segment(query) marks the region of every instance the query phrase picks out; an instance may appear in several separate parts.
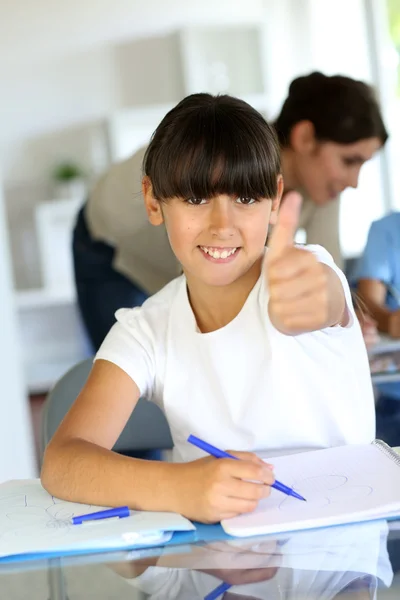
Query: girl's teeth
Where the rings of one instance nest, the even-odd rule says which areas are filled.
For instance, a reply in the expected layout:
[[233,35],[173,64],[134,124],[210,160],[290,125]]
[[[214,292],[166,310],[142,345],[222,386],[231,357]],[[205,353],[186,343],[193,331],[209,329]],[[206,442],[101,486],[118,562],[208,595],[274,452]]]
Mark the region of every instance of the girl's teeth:
[[219,250],[213,250],[209,248],[205,247],[201,247],[203,251],[211,256],[216,259],[220,258],[225,259],[231,255],[236,251],[236,247],[230,250],[224,250],[220,252]]

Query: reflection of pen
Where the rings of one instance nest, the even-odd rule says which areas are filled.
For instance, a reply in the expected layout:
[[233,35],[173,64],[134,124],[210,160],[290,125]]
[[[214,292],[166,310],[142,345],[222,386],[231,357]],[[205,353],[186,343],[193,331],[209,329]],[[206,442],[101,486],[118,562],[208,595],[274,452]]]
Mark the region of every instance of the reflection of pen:
[[72,524],[75,525],[81,524],[86,521],[101,520],[111,518],[122,518],[130,516],[130,511],[128,506],[123,506],[121,507],[111,508],[91,513],[73,517],[72,520]]
[[[211,455],[217,458],[229,458],[236,459],[238,458],[219,449],[196,437],[197,436],[190,435],[187,441],[198,447],[206,452]],[[306,501],[306,499],[297,493],[291,488],[276,480],[271,486],[271,487],[288,495],[296,498],[303,501]]]
[[226,592],[231,586],[230,584],[223,582],[216,588],[204,597],[204,600],[216,600]]

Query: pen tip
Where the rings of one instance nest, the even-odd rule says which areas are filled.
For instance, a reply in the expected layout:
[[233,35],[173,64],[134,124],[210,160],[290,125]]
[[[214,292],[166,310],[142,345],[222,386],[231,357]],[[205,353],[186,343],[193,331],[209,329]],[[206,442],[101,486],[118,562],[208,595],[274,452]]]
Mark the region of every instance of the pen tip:
[[295,492],[293,495],[298,499],[303,501],[306,502],[306,499],[302,496],[299,494]]

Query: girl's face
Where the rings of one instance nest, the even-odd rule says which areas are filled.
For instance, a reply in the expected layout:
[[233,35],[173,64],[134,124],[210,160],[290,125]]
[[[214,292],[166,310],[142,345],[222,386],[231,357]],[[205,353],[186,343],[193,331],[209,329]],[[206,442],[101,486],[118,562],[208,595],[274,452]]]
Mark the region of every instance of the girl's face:
[[172,198],[164,203],[159,203],[152,195],[150,180],[144,178],[143,187],[146,206],[150,222],[155,225],[165,224],[171,246],[186,275],[196,279],[209,286],[223,286],[230,285],[246,275],[262,256],[270,223],[274,224],[283,188],[282,176],[278,178],[278,193],[275,199],[262,199],[258,201],[248,198],[224,195],[219,195],[209,199],[193,199]]
[[[316,204],[322,205],[334,199],[348,187],[357,188],[360,171],[363,164],[372,158],[382,145],[381,139],[375,137],[361,140],[355,143],[343,145],[332,142],[318,142],[313,135],[313,130],[307,129],[307,123],[297,125],[298,130],[293,132],[292,139],[292,146],[289,150],[290,156],[290,166],[294,187],[304,191]],[[284,175],[286,179],[285,166],[285,157],[283,155]],[[303,131],[301,125],[306,125]],[[285,156],[286,150],[282,150]]]

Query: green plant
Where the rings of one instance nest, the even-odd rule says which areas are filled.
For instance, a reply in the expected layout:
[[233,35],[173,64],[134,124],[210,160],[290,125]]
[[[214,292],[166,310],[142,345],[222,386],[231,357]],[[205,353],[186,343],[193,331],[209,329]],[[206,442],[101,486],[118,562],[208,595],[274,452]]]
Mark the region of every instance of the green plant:
[[[400,0],[387,0],[389,23],[390,37],[400,60]],[[397,70],[397,75],[398,79],[397,90],[399,96],[400,94],[400,61],[399,59]]]
[[55,181],[60,182],[69,182],[75,179],[84,177],[85,175],[84,171],[78,164],[73,162],[65,161],[55,166],[52,172],[52,177]]

